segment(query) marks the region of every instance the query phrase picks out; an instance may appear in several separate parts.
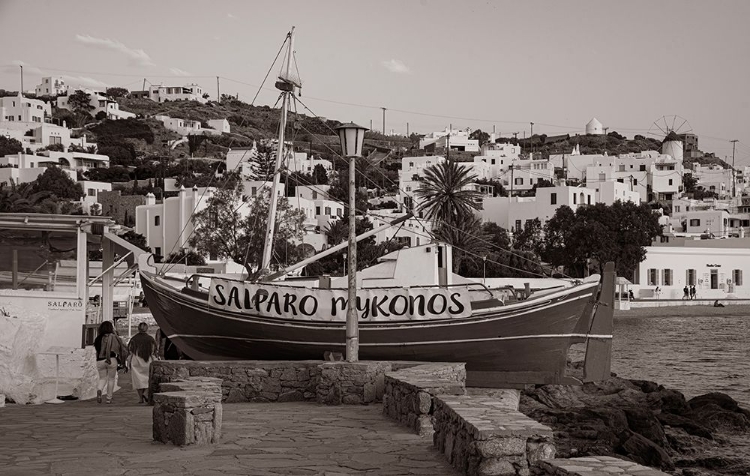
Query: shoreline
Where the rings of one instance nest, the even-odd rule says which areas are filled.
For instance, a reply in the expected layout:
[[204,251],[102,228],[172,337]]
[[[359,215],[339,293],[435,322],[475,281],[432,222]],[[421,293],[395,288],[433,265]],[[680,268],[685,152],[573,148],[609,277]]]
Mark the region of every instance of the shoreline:
[[639,307],[628,310],[614,310],[614,318],[643,317],[718,317],[742,317],[746,316],[750,318],[750,304],[725,304],[725,307],[713,307],[713,305],[674,305],[655,307]]

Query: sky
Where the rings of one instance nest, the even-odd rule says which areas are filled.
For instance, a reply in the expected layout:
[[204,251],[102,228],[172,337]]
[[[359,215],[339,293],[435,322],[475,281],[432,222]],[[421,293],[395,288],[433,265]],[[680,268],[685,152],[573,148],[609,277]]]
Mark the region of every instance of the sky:
[[69,85],[93,87],[120,86],[139,91],[145,83],[179,85],[195,82],[216,97],[216,75],[222,93],[238,94],[241,100],[251,102],[270,68],[271,75],[254,103],[273,105],[279,93],[272,86],[281,64],[270,67],[288,31],[295,26],[295,57],[303,84],[301,100],[316,115],[382,130],[382,107],[386,108],[386,131],[427,133],[448,127],[493,130],[503,135],[529,134],[532,120],[535,132],[549,135],[582,133],[592,116],[629,138],[636,134],[663,138],[654,123],[666,116],[668,123],[699,135],[699,148],[732,159],[732,139],[736,139],[736,165],[750,165],[750,0],[695,1],[533,0],[504,1],[392,0],[250,1],[137,0],[121,1],[0,0],[0,88],[17,90],[20,83],[19,64],[24,65],[24,90],[33,89],[43,75],[63,77]]

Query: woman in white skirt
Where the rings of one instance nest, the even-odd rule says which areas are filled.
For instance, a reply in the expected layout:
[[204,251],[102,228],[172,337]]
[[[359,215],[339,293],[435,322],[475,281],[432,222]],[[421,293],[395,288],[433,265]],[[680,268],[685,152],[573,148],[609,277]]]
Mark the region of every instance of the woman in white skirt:
[[156,357],[156,341],[147,333],[148,329],[148,324],[141,322],[138,327],[139,332],[132,338],[128,344],[129,356],[129,365],[132,381],[133,388],[137,391],[140,399],[139,403],[149,403],[145,393],[149,383],[149,368],[150,364]]

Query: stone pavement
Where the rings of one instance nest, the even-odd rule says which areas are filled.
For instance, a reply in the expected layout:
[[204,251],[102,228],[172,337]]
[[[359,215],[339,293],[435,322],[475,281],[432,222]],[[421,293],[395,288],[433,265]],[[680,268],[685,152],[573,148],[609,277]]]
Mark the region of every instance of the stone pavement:
[[303,402],[281,403],[241,403],[224,405],[223,434],[218,445],[181,448],[152,442],[152,406],[138,405],[136,394],[121,374],[122,390],[116,392],[113,405],[97,404],[95,400],[51,405],[24,406],[10,405],[0,409],[0,476],[71,475],[79,476],[193,474],[206,476],[239,474],[258,475],[323,475],[327,476],[357,474],[390,475],[457,475],[441,455],[432,446],[432,441],[410,433],[408,429],[384,417],[380,405],[332,407]]

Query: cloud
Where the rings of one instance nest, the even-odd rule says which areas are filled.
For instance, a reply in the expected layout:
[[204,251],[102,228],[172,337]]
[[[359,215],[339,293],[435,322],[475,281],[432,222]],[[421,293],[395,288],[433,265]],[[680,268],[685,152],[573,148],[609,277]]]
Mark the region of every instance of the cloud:
[[126,56],[132,64],[143,66],[153,66],[154,64],[148,54],[143,49],[133,49],[126,46],[121,42],[107,38],[105,39],[93,37],[89,35],[81,35],[77,34],[75,37],[76,41],[85,45],[115,51]]
[[73,87],[78,86],[92,88],[107,88],[108,84],[98,80],[89,77],[83,76],[73,76],[63,75],[62,78],[68,85]]
[[178,76],[186,77],[193,76],[193,74],[192,73],[175,67],[171,67],[169,70],[173,75]]
[[393,73],[402,74],[408,74],[412,72],[402,61],[395,59],[391,59],[389,60],[381,61],[381,65],[389,71]]
[[231,13],[227,13],[227,18],[234,20],[238,20],[241,19],[237,16]]
[[29,74],[42,75],[45,73],[39,68],[31,65],[23,61],[19,60],[12,60],[13,65],[8,65],[3,68],[4,72],[9,73],[19,73],[20,71],[19,66],[23,66],[24,70],[24,74]]

